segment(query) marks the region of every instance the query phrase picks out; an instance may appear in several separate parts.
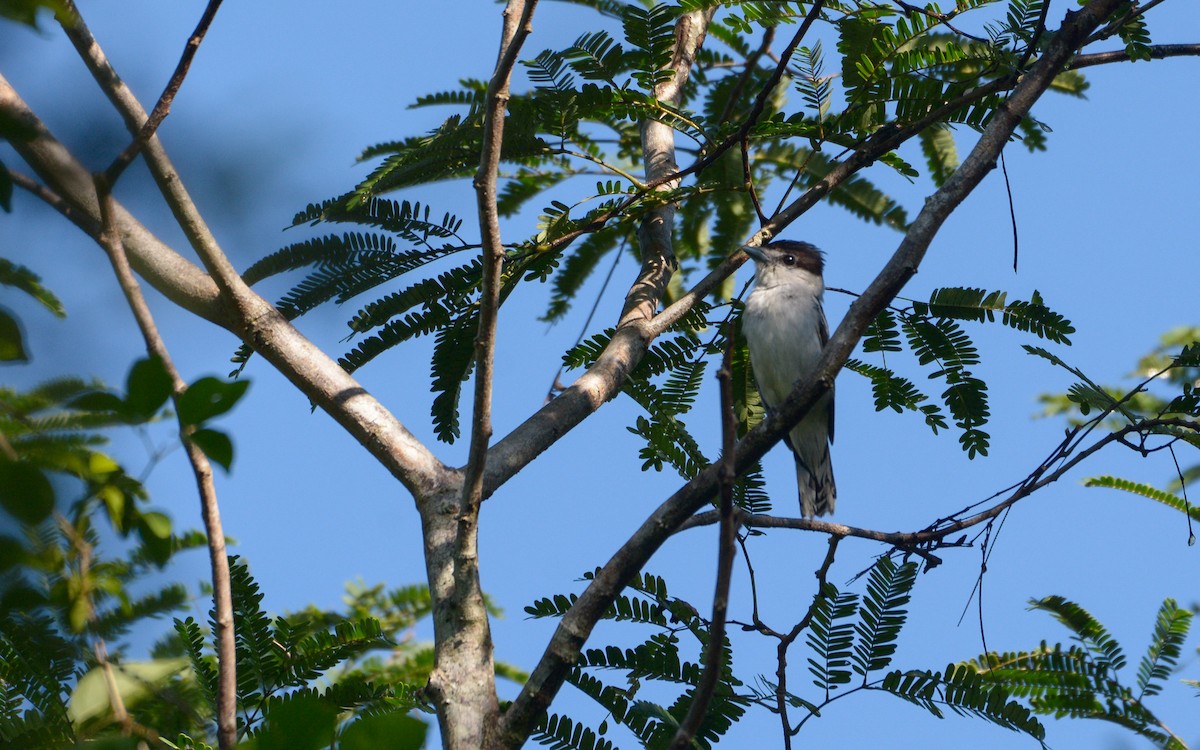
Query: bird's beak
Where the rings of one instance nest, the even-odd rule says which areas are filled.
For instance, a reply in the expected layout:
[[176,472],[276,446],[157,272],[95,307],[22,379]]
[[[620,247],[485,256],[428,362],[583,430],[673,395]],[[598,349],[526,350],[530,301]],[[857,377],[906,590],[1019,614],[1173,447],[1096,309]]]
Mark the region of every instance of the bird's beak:
[[766,262],[767,258],[766,254],[761,248],[747,245],[745,245],[738,249],[743,251],[753,260],[757,262]]

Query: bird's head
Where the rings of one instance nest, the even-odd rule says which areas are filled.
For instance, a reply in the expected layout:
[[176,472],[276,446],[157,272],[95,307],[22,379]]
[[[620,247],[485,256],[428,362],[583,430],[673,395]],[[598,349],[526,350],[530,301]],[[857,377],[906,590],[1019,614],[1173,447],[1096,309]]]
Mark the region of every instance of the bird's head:
[[756,271],[756,284],[761,288],[766,288],[793,283],[822,284],[824,263],[823,253],[810,243],[790,240],[779,240],[760,247],[743,246],[741,249],[746,252],[755,263]]

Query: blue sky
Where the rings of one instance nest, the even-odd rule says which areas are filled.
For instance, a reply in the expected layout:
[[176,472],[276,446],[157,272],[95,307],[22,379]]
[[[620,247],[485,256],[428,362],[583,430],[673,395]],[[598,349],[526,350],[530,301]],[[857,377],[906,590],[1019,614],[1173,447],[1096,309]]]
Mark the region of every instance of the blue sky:
[[[1006,155],[1020,235],[1020,272],[1013,274],[1008,200],[997,169],[945,226],[904,295],[919,299],[942,285],[979,286],[1026,300],[1035,289],[1078,328],[1071,347],[1049,347],[1099,381],[1116,383],[1170,327],[1195,324],[1200,154],[1190,133],[1200,119],[1193,58],[1089,69],[1087,101],[1047,95],[1034,114],[1053,127],[1046,154],[1010,148]],[[366,172],[352,160],[367,145],[426,131],[450,112],[405,108],[420,93],[453,88],[458,78],[488,76],[498,40],[499,5],[460,1],[441,3],[351,3],[229,4],[223,7],[161,134],[228,254],[240,268],[280,246],[311,235],[281,231],[304,204],[340,193]],[[224,423],[237,440],[235,472],[218,484],[225,524],[276,610],[337,603],[348,579],[401,585],[424,580],[417,515],[403,490],[341,431],[260,360],[246,371],[253,382],[248,398]],[[1168,595],[1188,606],[1197,601],[1197,558],[1182,515],[1131,496],[1079,486],[1082,477],[1106,472],[1164,486],[1174,471],[1165,455],[1144,461],[1113,451],[1017,507],[996,540],[984,586],[983,619],[989,647],[1009,651],[1067,637],[1048,616],[1026,611],[1026,599],[1059,593],[1082,604],[1107,624],[1135,661],[1148,639],[1157,605]],[[618,399],[565,438],[485,504],[481,548],[485,588],[508,615],[495,623],[497,658],[530,669],[554,626],[525,620],[521,609],[537,597],[579,589],[578,576],[605,561],[647,513],[681,484],[672,473],[641,473],[632,404]],[[974,328],[992,401],[992,455],[970,462],[951,433],[935,437],[913,416],[874,412],[867,382],[850,372],[838,380],[838,521],[885,530],[913,530],[1021,479],[1058,443],[1064,423],[1036,417],[1038,394],[1068,387],[1069,375],[1021,352],[1020,343],[1042,343],[1010,329]],[[0,215],[0,252],[34,269],[66,303],[70,317],[61,322],[19,299],[4,299],[28,325],[34,362],[4,371],[5,381],[25,385],[61,374],[92,374],[116,385],[139,352],[139,340],[100,249],[46,209],[19,195],[14,215]],[[124,144],[120,127],[61,35],[0,24],[0,71],[89,166],[100,167]],[[574,343],[588,303],[555,328],[537,321],[547,290],[530,287],[517,294],[501,318],[495,427],[502,436],[540,405],[564,349]],[[920,578],[896,664],[937,669],[981,651],[979,613],[970,597],[980,561],[977,549],[945,553],[946,564]],[[964,718],[939,722],[893,698],[863,695],[835,705],[803,731],[801,742],[838,747],[894,743],[898,728],[927,748],[1031,746],[1029,739]],[[204,4],[131,1],[83,8],[97,38],[144,102],[155,99]],[[900,239],[892,230],[864,225],[837,209],[822,207],[805,216],[785,236],[812,241],[827,252],[827,284],[855,291],[866,285]],[[826,540],[819,535],[775,532],[751,545],[768,623],[790,626],[809,603]],[[427,341],[366,367],[360,379],[431,445]],[[151,297],[166,340],[187,379],[228,372],[234,338]],[[716,532],[710,528],[680,534],[647,566],[703,611],[710,606]],[[197,501],[178,450],[150,476],[153,504],[169,511],[179,527],[198,526]],[[590,15],[566,3],[543,3],[524,57],[568,42],[590,27]],[[184,246],[139,167],[118,187],[117,196],[174,246]],[[1136,747],[1132,737],[1106,725],[1051,723],[1048,738],[1054,748]],[[1151,14],[1150,31],[1158,43],[1196,41],[1200,16],[1195,4],[1171,1]],[[1194,690],[1175,684],[1152,706],[1185,739],[1200,741]],[[781,511],[791,512],[795,485],[788,454],[779,447],[765,461],[769,487]],[[470,218],[475,199],[463,183],[402,195]],[[340,354],[347,310],[326,310],[301,325],[317,342]],[[778,745],[778,720],[758,711],[731,735],[731,746]],[[841,585],[881,550],[867,542],[846,540],[830,580]],[[742,675],[773,672],[770,643],[747,638],[736,653]],[[879,175],[878,180],[914,214],[931,186]],[[717,453],[716,415],[709,397],[689,417],[711,455]],[[602,299],[593,331],[613,323],[622,295],[619,282]],[[145,460],[140,439],[119,435],[116,452],[134,469]],[[731,616],[748,619],[747,580],[739,564]],[[206,576],[199,553],[179,561],[171,573],[189,581]],[[846,310],[848,298],[830,293],[825,304],[833,326]],[[462,465],[466,448],[434,445],[445,463]],[[1200,677],[1193,636],[1182,676]],[[510,238],[528,235],[530,216],[503,227]],[[636,636],[625,630],[600,634],[627,643]],[[804,669],[796,665],[792,684],[806,684]],[[972,133],[959,131],[960,150],[969,147]],[[1068,6],[1055,3],[1052,26]]]

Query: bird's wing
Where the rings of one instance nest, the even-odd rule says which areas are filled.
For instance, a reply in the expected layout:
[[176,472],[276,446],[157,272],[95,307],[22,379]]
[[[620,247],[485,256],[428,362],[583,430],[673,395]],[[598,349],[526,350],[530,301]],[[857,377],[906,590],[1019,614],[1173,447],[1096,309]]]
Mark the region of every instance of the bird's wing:
[[[818,306],[819,315],[818,332],[818,336],[822,349],[826,346],[830,338],[827,320],[824,311],[823,306]],[[835,407],[834,389],[832,385],[829,392],[828,407],[828,435],[830,444],[834,441]]]

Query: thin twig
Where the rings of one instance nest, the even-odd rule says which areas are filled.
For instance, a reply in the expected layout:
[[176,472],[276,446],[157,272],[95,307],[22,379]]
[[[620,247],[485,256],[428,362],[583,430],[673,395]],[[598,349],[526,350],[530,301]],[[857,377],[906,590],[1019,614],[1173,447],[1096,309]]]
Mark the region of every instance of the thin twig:
[[[927,528],[913,532],[885,532],[814,519],[786,518],[756,514],[743,514],[742,519],[746,528],[783,528],[815,531],[834,535],[861,538],[886,543],[902,550],[916,553],[933,548],[960,545],[945,542],[947,537],[995,519],[1016,503],[1060,479],[1068,472],[1095,453],[1110,444],[1125,442],[1125,437],[1156,426],[1173,426],[1188,429],[1200,434],[1200,422],[1176,418],[1159,418],[1146,420],[1105,435],[1090,446],[1076,453],[1077,445],[1070,445],[1065,441],[1032,473],[1003,500],[967,518],[953,516],[940,520]],[[719,523],[719,514],[709,511],[696,514],[680,525],[679,530]],[[1060,463],[1054,471],[1045,474],[1045,467],[1055,463]]]
[[[179,433],[195,477],[199,493],[203,521],[207,535],[213,588],[215,639],[217,644],[218,666],[217,712],[218,742],[221,750],[231,750],[237,743],[236,704],[236,661],[230,576],[223,532],[211,465],[207,457],[189,438],[195,428],[179,420]],[[160,359],[172,382],[172,395],[177,416],[181,413],[178,402],[186,389],[186,384],[173,364],[128,261],[119,235],[112,222],[113,199],[106,175],[96,174],[96,187],[101,209],[102,225],[100,244],[108,255],[115,274],[144,339],[148,353]]]
[[[1127,62],[1131,59],[1129,54],[1125,49],[1095,53],[1083,54],[1074,58],[1067,69],[1075,70],[1105,64]],[[1148,51],[1151,58],[1158,60],[1183,56],[1200,56],[1200,44],[1162,44],[1150,46]]]
[[116,158],[105,171],[108,184],[115,185],[119,177],[155,133],[162,122],[170,112],[170,107],[182,84],[190,68],[193,59],[213,20],[222,0],[209,0],[200,20],[185,46],[177,67],[155,106],[134,139]]
[[[505,254],[500,231],[497,204],[497,182],[512,69],[524,40],[531,31],[531,19],[538,0],[511,0],[505,11],[505,26],[496,68],[488,87],[480,165],[474,181],[483,247],[481,252],[483,268],[479,306],[479,326],[475,341],[475,382],[473,412],[468,461],[464,469],[461,510],[464,517],[477,515],[482,496],[483,472],[492,431],[491,419],[495,348],[501,288],[501,277]],[[463,533],[458,540],[460,545],[473,534]]]
[[1019,239],[1015,209],[1011,186],[1004,156],[1004,150],[999,153],[999,160],[1007,195],[1010,218],[1013,236],[1013,268],[1015,274],[1018,269],[1019,243]]
[[791,750],[791,738],[795,733],[795,728],[791,727],[788,716],[787,667],[787,654],[790,647],[811,622],[821,601],[828,582],[828,573],[835,559],[838,546],[843,537],[834,534],[829,539],[825,557],[815,574],[818,583],[817,590],[812,603],[804,615],[786,635],[779,636],[779,643],[777,647],[776,694],[776,709],[780,716],[783,732],[785,750]]
[[1178,460],[1173,444],[1168,444],[1169,451],[1173,461],[1176,470],[1182,497],[1184,501],[1184,514],[1187,520],[1187,525],[1189,533],[1187,542],[1189,546],[1193,546],[1196,541],[1196,535],[1193,528],[1192,521],[1190,503],[1187,493],[1186,486],[1187,482]]
[[[614,259],[596,296],[577,337],[571,349],[580,344],[590,328],[591,323],[608,288],[615,274],[616,269],[625,250],[625,243],[623,239],[614,255]],[[565,388],[561,385],[561,377],[565,368],[565,364],[560,364],[545,398],[546,404]]]
[[96,239],[100,232],[100,225],[88,216],[79,212],[49,187],[38,182],[33,178],[20,172],[8,168],[0,167],[6,171],[11,181],[58,212],[91,237]]
[[738,422],[734,412],[732,381],[732,365],[735,337],[732,331],[728,331],[722,366],[717,375],[720,388],[720,412],[722,431],[722,445],[721,474],[719,479],[720,493],[717,576],[710,623],[703,658],[703,672],[696,686],[691,704],[670,745],[671,750],[682,750],[690,745],[707,712],[724,668],[723,660],[726,637],[726,622],[733,565],[736,549],[738,526],[735,521],[733,495],[736,476],[733,460]]
[[743,92],[756,71],[759,60],[768,52],[776,34],[776,26],[769,26],[764,32],[759,46],[745,59],[743,71],[731,90],[729,96],[721,113],[717,120],[718,124],[725,123],[732,114],[741,98]]

